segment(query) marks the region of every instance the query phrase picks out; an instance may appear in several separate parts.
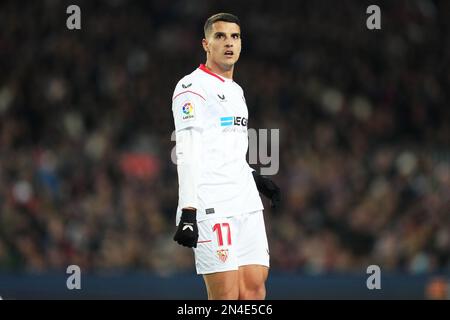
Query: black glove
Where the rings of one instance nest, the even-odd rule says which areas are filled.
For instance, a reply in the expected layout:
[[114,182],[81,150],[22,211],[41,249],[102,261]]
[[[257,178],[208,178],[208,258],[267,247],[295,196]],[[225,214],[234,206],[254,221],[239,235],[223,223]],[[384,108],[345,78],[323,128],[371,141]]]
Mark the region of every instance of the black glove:
[[182,213],[179,225],[176,233],[173,239],[181,245],[192,248],[193,247],[197,248],[197,243],[199,235],[198,234],[198,228],[196,218],[196,209],[182,209]]
[[280,206],[281,198],[280,188],[270,179],[257,173],[258,172],[254,171],[252,172],[258,191],[260,192],[265,196],[271,200],[271,208],[277,208]]

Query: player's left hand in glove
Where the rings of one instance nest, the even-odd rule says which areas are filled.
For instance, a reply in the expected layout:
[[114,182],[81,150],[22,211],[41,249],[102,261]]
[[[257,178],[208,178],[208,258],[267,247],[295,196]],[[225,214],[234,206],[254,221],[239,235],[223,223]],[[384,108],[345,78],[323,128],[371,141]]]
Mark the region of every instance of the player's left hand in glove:
[[182,213],[180,221],[174,239],[177,242],[181,245],[192,248],[192,247],[196,248],[199,235],[198,234],[198,228],[196,218],[196,209],[182,209]]
[[252,172],[258,191],[260,192],[265,196],[271,200],[271,208],[275,209],[279,208],[281,201],[281,195],[280,188],[270,179],[257,173],[258,172],[254,171]]

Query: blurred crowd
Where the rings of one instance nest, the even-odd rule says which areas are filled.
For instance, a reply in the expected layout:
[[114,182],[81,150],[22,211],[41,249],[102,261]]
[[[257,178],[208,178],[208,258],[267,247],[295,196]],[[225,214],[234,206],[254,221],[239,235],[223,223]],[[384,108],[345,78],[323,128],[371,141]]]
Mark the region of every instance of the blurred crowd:
[[236,13],[242,21],[243,50],[235,71],[235,80],[243,87],[249,109],[249,128],[280,128],[280,171],[273,177],[283,192],[283,206],[275,213],[266,204],[265,217],[273,269],[285,272],[363,272],[373,263],[388,271],[414,273],[450,272],[450,1],[425,0],[381,2],[382,30],[367,30],[365,1],[163,1],[80,1],[82,30],[66,29],[66,8],[71,2],[45,0],[29,2],[3,1],[0,5],[0,270],[38,272],[62,270],[73,263],[90,272],[147,271],[163,274],[194,271],[193,252],[173,242],[178,189],[176,167],[171,161],[173,124],[171,98],[176,82],[206,60],[201,45],[203,23],[208,16],[221,11]]

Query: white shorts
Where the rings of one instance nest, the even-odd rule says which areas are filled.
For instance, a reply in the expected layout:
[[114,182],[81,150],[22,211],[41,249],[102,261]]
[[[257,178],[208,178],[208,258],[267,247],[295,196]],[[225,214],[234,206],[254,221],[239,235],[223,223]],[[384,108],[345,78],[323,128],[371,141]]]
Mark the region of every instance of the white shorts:
[[199,238],[197,245],[194,251],[197,274],[206,274],[234,270],[238,270],[239,266],[254,264],[261,265],[269,267],[269,252],[263,214],[263,211],[256,211],[235,216],[227,217],[212,218],[198,222]]

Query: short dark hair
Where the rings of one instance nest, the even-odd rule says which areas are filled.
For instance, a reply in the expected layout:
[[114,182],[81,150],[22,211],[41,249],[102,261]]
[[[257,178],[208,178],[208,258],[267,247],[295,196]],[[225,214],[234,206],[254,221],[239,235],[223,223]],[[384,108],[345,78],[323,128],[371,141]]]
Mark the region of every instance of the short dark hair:
[[232,14],[228,13],[217,13],[206,20],[204,27],[204,33],[206,38],[208,32],[211,30],[212,26],[215,22],[222,21],[226,22],[235,23],[240,27],[240,21],[238,17]]

